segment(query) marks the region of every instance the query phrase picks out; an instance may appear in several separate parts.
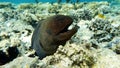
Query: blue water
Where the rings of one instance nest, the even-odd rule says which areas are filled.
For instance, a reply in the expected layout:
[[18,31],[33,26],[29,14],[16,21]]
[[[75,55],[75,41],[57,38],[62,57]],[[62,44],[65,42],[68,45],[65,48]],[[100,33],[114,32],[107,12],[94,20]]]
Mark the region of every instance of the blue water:
[[[11,2],[16,4],[23,3],[36,3],[35,0],[0,0],[0,2]],[[107,1],[113,5],[119,4],[120,6],[120,3],[116,2],[117,1],[119,0],[79,0],[79,2],[86,2],[99,1],[97,2],[103,1]],[[44,2],[42,3],[48,2],[53,3],[58,1],[56,0],[37,0],[40,2]],[[72,3],[75,3],[77,1],[75,0],[71,0]],[[62,2],[65,2],[67,0],[62,0]]]
[[[18,3],[16,4],[21,3],[35,3],[35,0],[0,0],[0,2],[7,2]],[[37,0],[40,2],[48,2],[53,3],[51,2],[56,2],[58,0]],[[80,2],[84,2],[97,1],[102,1],[102,0],[80,0]],[[77,0],[72,0],[70,1],[75,2]],[[62,2],[65,2],[65,0],[62,0]],[[103,1],[107,1],[108,0],[104,0]],[[111,0],[109,0],[109,1],[110,1]]]

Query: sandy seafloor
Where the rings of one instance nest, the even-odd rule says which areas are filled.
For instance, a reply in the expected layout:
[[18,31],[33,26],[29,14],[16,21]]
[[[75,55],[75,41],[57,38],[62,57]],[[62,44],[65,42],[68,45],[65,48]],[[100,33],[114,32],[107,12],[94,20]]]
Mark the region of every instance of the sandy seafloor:
[[[112,6],[107,2],[93,2],[85,3],[82,2],[73,4],[67,3],[69,4],[63,3],[59,4],[55,3],[49,4],[51,3],[43,3],[33,4],[27,3],[16,5],[12,3],[0,3],[0,64],[0,68],[120,68],[120,7],[116,6]],[[72,17],[74,20],[73,24],[69,27],[71,28],[75,25],[79,26],[80,27],[75,35],[68,41],[67,41],[65,46],[60,45],[57,51],[52,55],[46,57],[41,60],[39,60],[37,56],[34,55],[35,51],[31,49],[30,48],[31,44],[31,40],[32,34],[36,25],[39,21],[44,19],[50,16],[56,15],[57,14],[68,15]]]

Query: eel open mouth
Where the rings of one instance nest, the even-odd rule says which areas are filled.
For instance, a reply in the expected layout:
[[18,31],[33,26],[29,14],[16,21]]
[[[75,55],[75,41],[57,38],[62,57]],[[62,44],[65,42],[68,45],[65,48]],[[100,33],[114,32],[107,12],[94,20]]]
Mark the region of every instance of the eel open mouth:
[[72,23],[71,23],[67,25],[63,28],[63,30],[58,33],[63,33],[69,31],[68,29],[69,27]]

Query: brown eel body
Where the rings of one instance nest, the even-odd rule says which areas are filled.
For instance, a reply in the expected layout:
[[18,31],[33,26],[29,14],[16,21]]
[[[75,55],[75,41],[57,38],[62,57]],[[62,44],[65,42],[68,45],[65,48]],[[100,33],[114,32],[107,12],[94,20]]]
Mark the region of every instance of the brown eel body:
[[49,17],[48,18],[40,22],[33,33],[32,39],[31,44],[32,42],[32,47],[36,52],[36,53],[39,57],[41,59],[48,55],[50,55],[56,52],[57,49],[59,45],[64,45],[66,42],[67,41],[77,32],[78,28],[76,27],[75,27],[70,30],[68,30],[68,27],[72,24],[73,20],[71,17],[62,15],[57,15]]

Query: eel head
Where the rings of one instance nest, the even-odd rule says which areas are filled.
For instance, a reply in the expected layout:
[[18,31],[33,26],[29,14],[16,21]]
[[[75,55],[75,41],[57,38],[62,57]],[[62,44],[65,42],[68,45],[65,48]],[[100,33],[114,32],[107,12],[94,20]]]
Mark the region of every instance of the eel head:
[[66,41],[70,39],[71,37],[72,36],[77,32],[78,28],[79,27],[75,27],[70,30],[68,30],[68,27],[72,24],[73,20],[71,17],[63,15],[56,15],[54,16],[53,16],[49,18],[48,18],[50,23],[49,24],[47,27],[48,31],[47,29],[47,33],[48,33],[56,38],[55,40],[59,40],[60,41],[61,40]]

